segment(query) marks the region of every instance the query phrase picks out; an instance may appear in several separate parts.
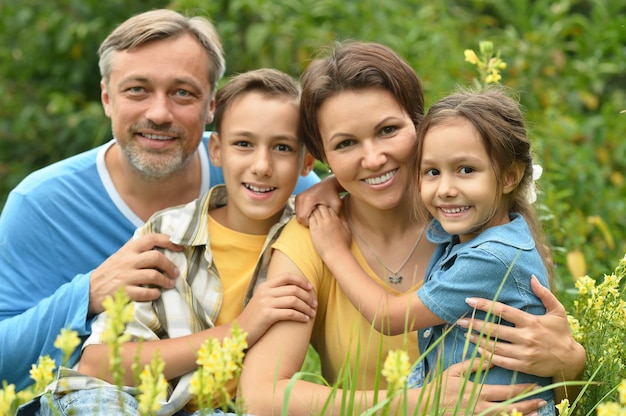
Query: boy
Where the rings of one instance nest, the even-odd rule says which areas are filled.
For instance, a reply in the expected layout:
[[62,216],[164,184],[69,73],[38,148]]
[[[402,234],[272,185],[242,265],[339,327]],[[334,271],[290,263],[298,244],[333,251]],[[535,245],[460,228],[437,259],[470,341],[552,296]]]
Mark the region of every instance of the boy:
[[[165,250],[165,255],[178,266],[180,276],[174,289],[165,290],[156,302],[135,302],[135,317],[125,330],[134,338],[122,348],[122,366],[126,369],[124,384],[133,385],[132,364],[138,351],[142,366],[150,361],[157,350],[166,363],[164,375],[167,380],[178,380],[173,393],[158,414],[173,414],[189,402],[188,382],[196,366],[196,352],[208,337],[221,338],[228,336],[232,322],[236,319],[241,328],[248,333],[247,344],[252,346],[274,322],[281,320],[307,321],[314,315],[315,299],[308,283],[287,274],[279,283],[263,282],[270,255],[269,248],[293,213],[293,203],[290,198],[299,175],[309,174],[314,161],[297,135],[300,86],[290,77],[273,69],[260,69],[235,76],[216,95],[215,132],[209,143],[210,161],[223,169],[225,185],[216,185],[203,197],[186,205],[167,209],[156,214],[136,232],[136,237],[151,232],[169,233],[172,242],[182,246],[182,251]],[[102,313],[94,324],[92,336],[86,342],[78,369],[82,374],[110,381],[108,346],[100,343],[105,317]],[[117,392],[108,400],[107,389],[116,389],[105,383],[98,383],[99,388],[78,391],[55,399],[58,407],[67,407],[70,399],[78,414],[97,411],[94,406],[110,411],[117,401]],[[136,400],[126,394],[125,412],[136,409]],[[79,392],[82,396],[78,402],[76,396]]]

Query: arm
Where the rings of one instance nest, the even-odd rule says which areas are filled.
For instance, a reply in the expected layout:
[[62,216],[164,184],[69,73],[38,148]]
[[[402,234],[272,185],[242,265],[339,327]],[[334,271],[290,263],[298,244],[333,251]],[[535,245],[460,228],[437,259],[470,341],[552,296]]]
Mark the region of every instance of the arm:
[[[546,309],[546,314],[541,316],[529,314],[501,303],[483,299],[468,299],[468,303],[480,310],[487,311],[493,306],[493,313],[514,324],[514,328],[502,325],[498,329],[498,337],[510,343],[489,343],[484,340],[480,347],[481,354],[490,352],[494,365],[511,370],[515,370],[539,376],[553,377],[553,383],[580,379],[585,369],[586,355],[584,348],[572,338],[564,307],[550,291],[539,283],[533,275],[531,282],[534,293],[541,299]],[[569,385],[567,393],[564,387],[556,391],[556,402],[567,396],[571,402],[578,390]],[[459,325],[467,329],[471,323],[475,331],[481,331],[487,323],[480,321],[460,320]]]
[[[282,274],[271,281],[267,281],[261,284],[250,301],[237,319],[239,325],[248,334],[247,341],[249,346],[254,345],[270,326],[279,321],[307,322],[315,316],[316,298],[310,283],[302,277],[291,274]],[[122,349],[122,366],[125,370],[124,384],[133,385],[132,366],[138,355],[142,367],[150,362],[157,350],[166,364],[164,372],[165,378],[169,380],[196,370],[196,354],[205,340],[209,338],[223,339],[230,336],[232,322],[186,336],[162,340],[149,341],[141,343],[133,342],[125,343]],[[109,370],[109,360],[102,357],[110,357],[109,345],[93,344],[85,347],[80,363],[79,369],[82,373],[112,382],[112,377]],[[140,323],[136,323],[146,331],[150,331]]]
[[[257,343],[247,352],[241,377],[239,395],[243,397],[247,412],[253,414],[279,414],[283,409],[283,398],[288,395],[288,413],[292,415],[302,415],[319,414],[327,402],[326,414],[346,414],[346,401],[351,392],[301,380],[295,381],[290,392],[288,389],[292,376],[300,370],[306,354],[313,327],[313,319],[304,324],[282,321],[273,325]],[[468,363],[461,363],[451,367],[444,373],[446,377],[446,389],[441,396],[442,406],[460,402],[462,407],[470,406],[472,393],[472,382],[461,392],[464,374],[471,370]],[[478,412],[491,408],[501,401],[521,393],[529,385],[496,386],[482,386],[474,409]],[[273,280],[278,272],[302,273],[281,251],[274,251],[267,280]],[[358,410],[362,411],[374,405],[376,396],[379,402],[385,399],[387,391],[357,391],[354,403]],[[409,409],[415,409],[417,415],[422,413],[420,401],[421,389],[409,389],[407,398]],[[524,413],[535,411],[541,401],[537,399],[516,403],[516,408]],[[391,406],[401,410],[402,404],[395,398]],[[489,414],[499,414],[500,409]]]
[[334,175],[329,175],[320,182],[312,186],[308,189],[296,195],[296,217],[299,223],[308,227],[309,217],[318,205],[322,205],[327,206],[337,213],[341,212],[342,200],[339,195],[344,190],[336,179]]
[[369,322],[380,332],[390,335],[395,335],[403,333],[407,330],[412,331],[445,323],[428,309],[415,293],[409,293],[399,296],[392,295],[371,279],[355,259],[350,250],[350,245],[352,240],[349,228],[330,208],[320,205],[315,209],[310,218],[309,225],[312,239],[318,253],[328,267],[355,308],[359,309],[364,318]]

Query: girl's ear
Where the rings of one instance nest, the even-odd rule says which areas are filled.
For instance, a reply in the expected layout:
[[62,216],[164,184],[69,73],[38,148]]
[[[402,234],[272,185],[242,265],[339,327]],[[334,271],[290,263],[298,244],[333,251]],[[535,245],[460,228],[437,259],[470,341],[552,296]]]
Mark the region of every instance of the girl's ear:
[[519,184],[523,177],[525,169],[523,165],[518,163],[511,167],[505,175],[503,190],[503,194],[508,194],[515,190]]
[[214,132],[210,135],[209,144],[209,154],[210,160],[213,165],[217,167],[221,167],[221,154],[220,139],[218,133]]

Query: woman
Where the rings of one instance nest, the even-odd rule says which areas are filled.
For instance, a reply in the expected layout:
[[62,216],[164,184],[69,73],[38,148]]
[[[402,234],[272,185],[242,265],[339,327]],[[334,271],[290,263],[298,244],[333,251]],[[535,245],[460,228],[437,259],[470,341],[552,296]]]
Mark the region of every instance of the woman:
[[[409,156],[416,144],[416,128],[423,115],[423,92],[420,81],[408,64],[390,49],[378,44],[349,43],[338,45],[329,57],[313,62],[302,76],[303,90],[300,112],[301,133],[313,155],[329,165],[342,188],[350,194],[344,200],[342,214],[360,234],[358,240],[353,239],[351,249],[354,256],[372,279],[390,293],[397,294],[416,291],[423,279],[434,245],[421,237],[426,224],[411,215]],[[282,409],[287,396],[290,414],[344,414],[347,408],[344,401],[351,393],[333,392],[331,388],[300,380],[290,383],[291,377],[300,370],[310,340],[320,355],[323,375],[331,385],[339,380],[350,382],[340,387],[356,392],[352,411],[360,411],[385,398],[384,379],[377,390],[381,363],[389,350],[406,348],[413,360],[419,356],[413,333],[393,337],[385,336],[372,329],[351,304],[315,250],[307,229],[292,220],[275,244],[268,275],[270,280],[285,272],[303,275],[313,284],[318,296],[318,308],[315,320],[307,324],[283,322],[276,323],[247,354],[241,380],[241,393],[250,413],[267,414]],[[552,342],[547,350],[543,344],[529,349],[520,339],[528,335],[503,327],[499,336],[514,343],[495,348],[494,364],[534,374],[568,379],[578,376],[584,367],[584,350],[569,337],[565,342],[555,337],[529,336],[533,340]],[[523,391],[528,385],[502,386],[482,386],[477,403],[470,404],[471,388],[465,388],[459,396],[464,372],[471,370],[466,362],[449,367],[445,374],[448,378],[440,402],[444,406],[461,401],[461,407],[482,411]],[[495,312],[504,312],[510,322],[523,327],[543,318],[517,314],[503,305],[497,305]],[[546,403],[538,399],[516,403],[516,408],[524,413],[532,412]],[[540,332],[555,327],[563,331],[563,320],[547,316]],[[421,389],[413,389],[408,392],[409,407],[419,406]],[[548,350],[557,351],[571,360],[566,364],[559,358],[546,355]],[[560,317],[563,311],[551,304],[545,307]],[[486,301],[477,300],[479,308],[488,308]],[[539,297],[555,302],[544,291]],[[526,356],[513,355],[526,350]]]

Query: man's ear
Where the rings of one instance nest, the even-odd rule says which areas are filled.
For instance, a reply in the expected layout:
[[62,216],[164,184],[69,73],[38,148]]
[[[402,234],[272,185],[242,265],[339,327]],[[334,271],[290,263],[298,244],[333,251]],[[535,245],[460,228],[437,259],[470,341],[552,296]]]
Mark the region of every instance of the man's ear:
[[304,161],[300,174],[302,176],[307,176],[313,169],[315,161],[315,159],[311,154],[310,152],[306,151],[306,153],[304,157]]
[[111,117],[110,100],[110,96],[108,92],[107,86],[104,81],[105,80],[101,80],[100,84],[101,90],[101,100],[104,110],[106,116],[110,118]]
[[524,174],[525,168],[523,164],[518,163],[513,166],[509,169],[505,175],[503,190],[503,194],[508,194],[515,190],[519,184],[522,179]]
[[209,154],[210,160],[213,165],[217,167],[221,167],[221,150],[219,134],[215,132],[212,132],[209,141]]

